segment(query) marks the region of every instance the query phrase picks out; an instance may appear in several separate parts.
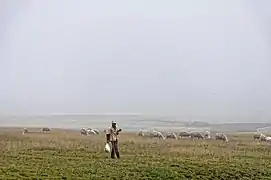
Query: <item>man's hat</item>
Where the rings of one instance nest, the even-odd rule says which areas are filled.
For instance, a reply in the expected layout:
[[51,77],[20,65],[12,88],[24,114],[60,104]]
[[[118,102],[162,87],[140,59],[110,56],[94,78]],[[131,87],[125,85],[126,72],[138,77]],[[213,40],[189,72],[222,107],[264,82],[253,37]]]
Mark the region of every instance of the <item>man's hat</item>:
[[116,124],[116,121],[112,121],[112,124]]

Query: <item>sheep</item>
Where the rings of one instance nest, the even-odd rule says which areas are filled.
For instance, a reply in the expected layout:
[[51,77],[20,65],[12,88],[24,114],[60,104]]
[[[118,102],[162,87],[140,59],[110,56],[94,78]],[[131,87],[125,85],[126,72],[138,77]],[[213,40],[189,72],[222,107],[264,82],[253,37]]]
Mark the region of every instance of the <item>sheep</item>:
[[150,137],[151,138],[158,137],[158,132],[154,130],[149,133]]
[[271,137],[265,137],[265,141],[267,142],[271,142]]
[[150,134],[150,137],[153,138],[158,137],[160,139],[167,139],[165,137],[161,132],[153,130]]
[[101,132],[97,129],[93,129],[93,130],[98,136],[100,133]]
[[227,142],[228,142],[228,139],[226,135],[222,133],[216,133],[215,138],[215,140],[221,140]]
[[205,131],[204,133],[203,131],[203,135],[205,139],[211,139],[211,133],[209,131]]
[[198,138],[196,139],[204,139],[204,135],[202,133],[198,132],[192,132],[190,136],[192,139]]
[[265,135],[261,133],[259,139],[261,141],[271,142],[271,137]]
[[266,135],[265,135],[261,133],[260,136],[260,141],[266,141]]
[[254,140],[261,140],[260,137],[261,139],[261,134],[254,134],[253,137]]
[[94,129],[88,128],[87,131],[87,135],[97,135],[96,131]]
[[83,135],[87,135],[87,130],[85,128],[81,128],[80,130],[80,134]]
[[23,132],[21,133],[24,134],[25,134],[29,132],[27,128],[24,128]]
[[179,135],[179,137],[183,138],[184,137],[190,137],[191,134],[188,132],[180,132]]
[[43,132],[47,132],[52,131],[47,127],[43,128],[40,130]]
[[256,140],[265,141],[265,137],[267,137],[263,134],[261,133],[259,134],[255,134],[253,135],[253,139]]
[[140,129],[139,134],[138,132],[138,136],[142,136],[143,138],[144,134],[143,130]]
[[177,140],[178,139],[176,134],[173,132],[168,132],[166,138],[169,139],[176,139]]

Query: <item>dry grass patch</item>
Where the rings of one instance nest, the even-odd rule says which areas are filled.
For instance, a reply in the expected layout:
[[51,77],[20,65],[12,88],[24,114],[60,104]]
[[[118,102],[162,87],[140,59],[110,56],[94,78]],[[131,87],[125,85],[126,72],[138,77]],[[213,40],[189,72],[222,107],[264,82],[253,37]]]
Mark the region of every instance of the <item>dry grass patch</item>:
[[174,140],[158,140],[139,137],[134,133],[128,134],[121,134],[120,139],[120,144],[121,160],[111,160],[103,150],[105,138],[103,134],[96,136],[83,136],[78,132],[60,130],[44,133],[31,133],[22,135],[21,131],[9,129],[0,131],[0,147],[1,151],[0,172],[0,179],[61,179],[95,179],[99,180],[106,179],[152,179],[156,180],[161,179],[174,179],[178,180],[183,179],[255,179],[271,179],[271,146],[265,143],[255,142],[252,139],[252,135],[237,135],[229,136],[230,142],[227,143],[213,140],[192,140],[188,139]]

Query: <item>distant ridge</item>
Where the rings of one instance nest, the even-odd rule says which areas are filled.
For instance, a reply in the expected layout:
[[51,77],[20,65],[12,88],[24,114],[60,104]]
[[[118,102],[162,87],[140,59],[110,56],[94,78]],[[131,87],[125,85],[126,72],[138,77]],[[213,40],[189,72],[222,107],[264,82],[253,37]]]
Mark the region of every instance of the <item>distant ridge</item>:
[[140,114],[138,113],[53,113],[55,114],[51,114],[51,116],[140,116]]

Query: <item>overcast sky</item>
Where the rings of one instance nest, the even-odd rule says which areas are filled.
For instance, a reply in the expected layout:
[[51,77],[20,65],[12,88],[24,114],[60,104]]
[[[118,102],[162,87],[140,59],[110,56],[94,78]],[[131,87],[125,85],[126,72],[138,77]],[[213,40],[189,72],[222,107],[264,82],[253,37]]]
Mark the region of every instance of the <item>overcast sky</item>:
[[81,0],[59,0],[35,1],[3,0],[0,11],[0,30],[1,34],[0,49],[0,114],[39,114],[62,113],[107,113],[111,112],[134,113],[140,113],[144,115],[171,115],[181,118],[200,119],[208,121],[271,121],[271,17],[271,1],[267,0],[256,1],[228,0],[174,0],[170,1],[154,0],[114,0],[95,1]]

